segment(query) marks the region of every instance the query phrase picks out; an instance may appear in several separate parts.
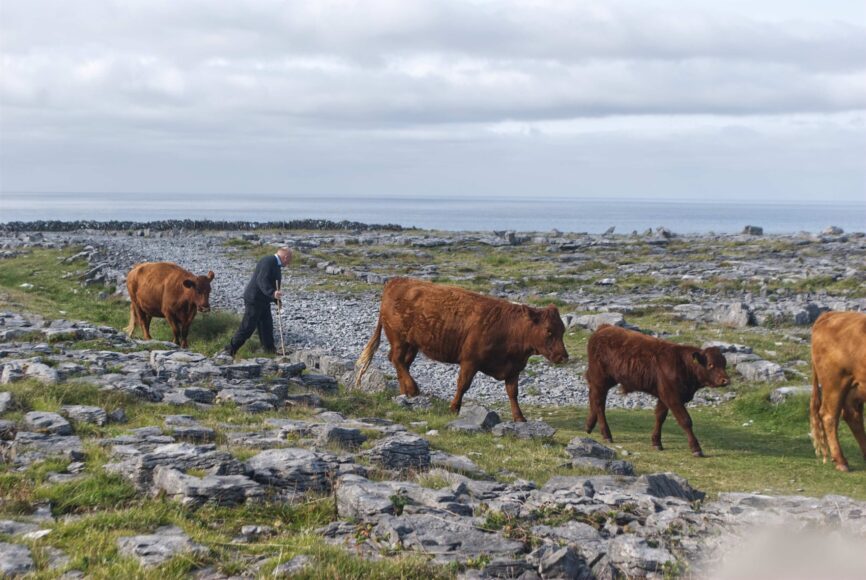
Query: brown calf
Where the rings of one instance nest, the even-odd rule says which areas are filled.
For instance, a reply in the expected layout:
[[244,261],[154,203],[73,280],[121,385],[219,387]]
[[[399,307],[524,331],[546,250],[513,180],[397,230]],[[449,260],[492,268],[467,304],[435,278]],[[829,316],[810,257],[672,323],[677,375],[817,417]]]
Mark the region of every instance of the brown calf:
[[152,317],[165,318],[172,329],[174,343],[184,348],[188,348],[188,337],[189,329],[197,312],[206,312],[210,310],[209,297],[214,274],[211,270],[207,276],[196,276],[173,263],[165,262],[137,264],[127,275],[127,286],[131,302],[129,323],[125,330],[131,337],[136,326],[140,326],[145,339],[151,339],[149,328]]
[[857,312],[829,312],[823,314],[816,320],[812,330],[812,351],[813,385],[810,408],[811,433],[816,452],[826,462],[828,454],[832,457],[837,470],[848,472],[848,464],[840,448],[837,431],[840,413],[850,428],[866,460],[866,433],[864,429],[863,409],[866,398],[866,314]]
[[358,361],[357,387],[378,346],[383,328],[391,346],[389,357],[397,372],[401,394],[416,396],[419,391],[409,369],[419,351],[432,360],[460,365],[456,394],[451,404],[451,411],[459,412],[463,397],[477,372],[481,372],[505,383],[514,421],[526,421],[517,402],[519,376],[531,355],[540,354],[555,364],[566,361],[568,356],[562,340],[565,328],[557,308],[552,305],[542,309],[517,304],[472,292],[461,288],[405,278],[394,278],[386,283],[382,295],[379,319],[375,330]]
[[662,426],[670,410],[688,438],[690,448],[695,456],[703,457],[700,445],[692,430],[692,420],[684,405],[693,399],[695,392],[704,386],[719,387],[730,384],[726,370],[726,360],[719,348],[700,349],[696,347],[680,345],[614,326],[601,325],[588,341],[588,368],[586,375],[590,393],[590,412],[586,422],[586,431],[591,433],[598,421],[603,439],[612,443],[612,437],[605,414],[607,392],[618,383],[626,394],[637,391],[650,394],[659,399],[655,409],[656,422],[652,435],[653,447],[662,451],[661,432]]

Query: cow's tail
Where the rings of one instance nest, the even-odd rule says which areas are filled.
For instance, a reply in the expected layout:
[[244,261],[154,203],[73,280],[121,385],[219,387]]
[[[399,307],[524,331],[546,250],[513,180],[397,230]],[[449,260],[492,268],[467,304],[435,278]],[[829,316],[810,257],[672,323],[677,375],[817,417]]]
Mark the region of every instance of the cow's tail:
[[812,391],[810,403],[810,415],[811,435],[815,449],[816,456],[823,458],[825,463],[829,452],[827,438],[820,412],[822,400],[822,393],[820,388],[816,368],[813,360],[812,379]]
[[136,321],[134,305],[131,301],[130,306],[130,315],[128,325],[124,328],[124,332],[131,337],[134,331]]
[[356,371],[355,388],[359,388],[362,377],[368,369],[375,353],[379,346],[382,330],[381,313],[378,320],[373,334],[366,345],[355,365]]

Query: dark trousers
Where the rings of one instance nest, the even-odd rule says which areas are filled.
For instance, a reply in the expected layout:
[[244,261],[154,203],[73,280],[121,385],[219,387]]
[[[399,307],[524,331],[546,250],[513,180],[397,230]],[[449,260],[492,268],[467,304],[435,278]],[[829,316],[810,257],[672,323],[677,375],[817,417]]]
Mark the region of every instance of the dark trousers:
[[266,351],[275,352],[273,328],[273,321],[269,302],[257,302],[253,303],[245,302],[245,308],[243,318],[239,328],[231,340],[230,346],[232,353],[237,352],[250,336],[256,331],[263,347]]

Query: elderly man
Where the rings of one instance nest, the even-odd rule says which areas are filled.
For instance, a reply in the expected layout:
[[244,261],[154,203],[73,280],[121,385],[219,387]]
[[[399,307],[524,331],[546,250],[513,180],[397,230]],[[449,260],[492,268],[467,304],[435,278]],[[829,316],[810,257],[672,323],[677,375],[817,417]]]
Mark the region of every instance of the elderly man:
[[282,247],[275,254],[264,257],[258,261],[252,277],[246,287],[243,295],[245,307],[243,318],[239,328],[224,351],[233,357],[254,331],[258,331],[258,336],[265,351],[272,354],[276,351],[274,343],[273,328],[273,321],[270,309],[271,304],[281,299],[281,292],[278,288],[281,281],[281,268],[288,266],[291,262],[293,254],[289,248]]

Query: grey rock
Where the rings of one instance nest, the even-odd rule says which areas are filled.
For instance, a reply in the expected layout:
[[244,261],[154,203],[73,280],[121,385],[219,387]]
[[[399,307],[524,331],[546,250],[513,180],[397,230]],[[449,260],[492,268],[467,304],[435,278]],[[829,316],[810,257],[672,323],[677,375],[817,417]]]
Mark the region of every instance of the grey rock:
[[607,558],[610,564],[617,572],[628,577],[642,577],[650,573],[660,573],[664,571],[665,565],[671,565],[677,561],[670,552],[664,548],[652,547],[648,544],[646,539],[627,534],[613,538],[608,546]]
[[238,363],[221,367],[220,367],[224,377],[231,379],[250,379],[257,378],[261,376],[262,369],[261,365],[253,361],[243,361]]
[[755,323],[754,315],[748,305],[741,303],[732,303],[719,306],[714,309],[711,314],[711,318],[716,322],[723,325],[738,328],[746,327]]
[[275,567],[272,573],[272,577],[281,578],[291,577],[314,568],[314,561],[311,557],[304,555],[297,555],[288,562],[279,565]]
[[811,396],[812,386],[790,386],[788,387],[780,387],[773,390],[770,394],[770,402],[774,404],[779,404],[793,397],[802,396]]
[[314,390],[328,394],[336,392],[338,387],[337,380],[330,376],[318,374],[308,374],[300,376],[305,387]]
[[290,406],[303,406],[316,408],[317,407],[321,407],[323,403],[322,399],[317,395],[310,393],[304,393],[302,394],[287,395],[285,399],[285,403]]
[[18,431],[12,443],[12,456],[16,464],[27,464],[50,457],[61,457],[76,461],[84,460],[85,456],[80,438],[76,436],[64,436]]
[[199,387],[187,387],[182,389],[182,393],[186,398],[199,403],[210,404],[214,403],[216,396],[214,392],[208,389]]
[[523,575],[534,573],[534,566],[525,560],[510,558],[499,558],[492,561],[484,567],[480,574],[479,578],[493,578],[514,579],[519,578],[525,580]]
[[195,445],[188,443],[171,443],[155,447],[152,451],[134,454],[130,457],[115,463],[106,464],[104,468],[108,472],[117,473],[129,480],[140,489],[149,489],[152,483],[153,473],[157,466],[169,467],[184,472],[193,469],[203,469],[214,475],[241,475],[245,473],[245,467],[228,453],[216,450],[214,445]]
[[342,427],[338,425],[326,424],[318,429],[317,441],[319,445],[333,445],[347,449],[356,449],[362,445],[368,438],[358,429]]
[[494,436],[501,437],[506,435],[515,437],[519,439],[541,439],[554,437],[556,430],[545,422],[538,420],[534,421],[520,422],[506,422],[500,423],[494,426],[491,431]]
[[14,520],[0,520],[0,534],[13,536],[25,534],[39,530],[40,526],[33,523],[13,521]]
[[14,440],[17,430],[16,424],[12,421],[6,420],[0,420],[0,441],[9,441]]
[[59,380],[59,375],[57,371],[51,367],[42,363],[31,363],[26,366],[25,375],[27,377],[33,378],[47,384],[56,384]]
[[100,426],[105,425],[108,420],[108,416],[105,410],[99,407],[94,406],[74,405],[66,405],[61,408],[61,413],[70,419],[77,422],[94,424]]
[[566,447],[566,451],[572,458],[591,457],[602,459],[614,459],[616,455],[614,450],[601,444],[590,438],[584,437],[575,437],[570,441]]
[[142,566],[149,567],[158,565],[179,554],[204,554],[208,552],[206,548],[191,541],[189,537],[178,528],[161,528],[154,534],[122,537],[117,539],[118,552],[121,556],[136,558]]
[[748,361],[737,364],[736,369],[745,379],[755,382],[781,382],[786,380],[784,371],[780,365],[766,360],[758,360],[756,361]]
[[763,236],[763,228],[758,226],[746,225],[743,230],[742,233],[746,235],[759,236]]
[[373,533],[378,542],[388,547],[416,551],[431,555],[439,562],[454,561],[459,562],[474,559],[483,554],[496,558],[513,558],[525,549],[522,542],[505,538],[498,534],[481,531],[472,524],[471,520],[427,514],[411,514],[401,516],[383,515],[374,529]]
[[358,519],[366,522],[384,514],[394,514],[396,507],[392,498],[394,491],[391,487],[375,482],[370,481],[363,477],[352,475],[342,476],[335,490],[337,513],[341,518]]
[[446,427],[450,430],[468,432],[477,432],[488,431],[501,422],[499,415],[495,412],[477,404],[468,404],[462,406],[458,419],[449,423]]
[[531,530],[533,535],[552,540],[556,543],[565,543],[576,548],[590,566],[594,564],[606,553],[608,540],[595,528],[587,524],[576,521],[569,521],[559,526],[553,527],[545,525],[534,526]]
[[487,474],[474,462],[466,456],[459,456],[451,455],[441,451],[434,450],[430,452],[431,466],[458,472],[475,477],[487,477]]
[[153,471],[153,485],[155,490],[164,491],[167,496],[181,502],[184,506],[199,507],[207,503],[229,506],[236,506],[248,501],[260,501],[264,495],[264,490],[259,484],[242,475],[208,475],[201,478],[188,475],[170,467],[158,466]]
[[588,468],[600,470],[615,475],[626,475],[630,476],[635,475],[634,465],[629,462],[622,460],[617,460],[601,459],[593,457],[577,457],[572,459],[571,466],[577,468]]
[[0,574],[4,577],[11,577],[22,576],[36,570],[32,559],[30,549],[23,545],[4,542],[0,542]]
[[426,439],[406,433],[401,433],[382,439],[366,453],[372,462],[388,469],[404,471],[411,469],[427,469],[430,465],[430,453],[429,444]]
[[842,228],[835,226],[830,226],[821,231],[822,235],[833,236],[837,236],[841,235],[845,232]]
[[171,429],[171,433],[174,438],[178,440],[196,443],[202,443],[214,441],[216,438],[216,433],[213,429],[199,425],[190,425],[188,426],[176,426]]
[[414,409],[426,410],[432,408],[432,399],[426,395],[419,395],[414,397],[410,397],[406,395],[400,395],[393,398],[392,401],[399,406]]
[[278,375],[284,378],[291,378],[300,376],[307,367],[302,361],[298,363],[281,363],[277,365]]
[[595,331],[602,325],[607,324],[621,327],[626,325],[623,314],[616,312],[605,312],[603,313],[584,315],[567,315],[565,322],[568,328],[579,327]]
[[50,412],[33,411],[25,414],[24,419],[24,424],[31,430],[35,432],[44,433],[55,435],[72,435],[73,432],[70,423],[60,415],[56,413]]
[[260,483],[300,493],[311,491],[327,491],[331,489],[331,482],[336,473],[337,468],[333,457],[304,449],[294,448],[265,450],[246,461],[252,478]]
[[0,414],[6,413],[10,409],[12,405],[12,396],[10,392],[4,391],[0,391]]
[[595,579],[592,571],[584,558],[574,547],[568,546],[558,548],[551,546],[542,546],[527,557],[527,560],[537,563],[537,569],[542,578],[558,578],[574,580],[588,580]]

